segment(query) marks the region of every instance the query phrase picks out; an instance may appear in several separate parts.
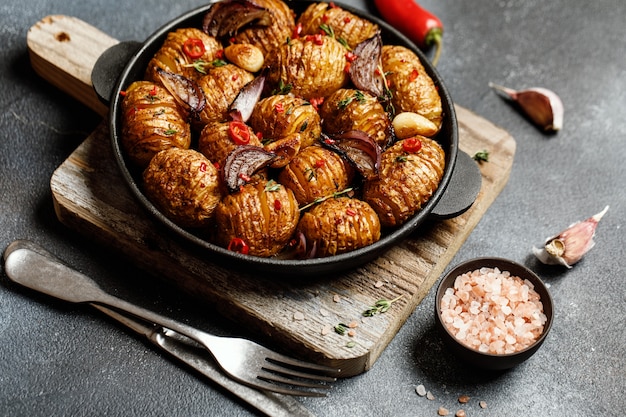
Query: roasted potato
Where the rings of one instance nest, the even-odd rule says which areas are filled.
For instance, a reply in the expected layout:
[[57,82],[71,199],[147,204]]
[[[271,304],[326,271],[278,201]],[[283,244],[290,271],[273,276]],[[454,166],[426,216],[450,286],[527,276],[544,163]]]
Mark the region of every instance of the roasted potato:
[[334,38],[318,34],[290,40],[280,46],[266,58],[266,63],[269,68],[266,83],[271,90],[282,90],[287,89],[296,96],[302,97],[308,100],[313,98],[326,97],[345,85],[349,78],[346,72],[346,48]]
[[197,151],[190,149],[171,148],[160,152],[153,158],[143,174],[144,190],[147,197],[163,214],[181,227],[196,228],[205,227],[210,224],[216,207],[221,198],[218,170],[207,158]]
[[361,200],[347,197],[327,199],[303,214],[298,225],[298,230],[304,234],[308,245],[315,245],[315,256],[322,257],[336,255],[367,246],[379,240],[381,235],[381,227],[379,219],[375,211],[365,202]]
[[377,99],[368,93],[353,89],[340,89],[326,98],[320,109],[320,115],[323,120],[322,124],[324,132],[330,134],[346,132],[352,130],[359,130],[364,132],[371,136],[382,148],[389,142],[391,134],[391,123],[388,114]]
[[302,141],[301,148],[304,148],[314,143],[320,137],[322,129],[320,116],[313,106],[307,101],[301,98],[290,95],[273,95],[259,101],[255,107],[249,122],[255,131],[261,133],[263,142],[267,144],[285,137],[293,133],[300,133]]
[[418,136],[399,141],[383,152],[379,176],[365,182],[363,192],[363,199],[369,203],[379,216],[382,225],[386,227],[399,226],[420,210],[424,203],[430,198],[437,188],[442,177],[445,165],[445,157],[443,149],[436,141],[422,136]]
[[239,192],[226,196],[217,206],[215,216],[217,227],[216,235],[219,242],[222,246],[227,247],[236,239],[241,239],[247,246],[247,253],[254,256],[269,257],[279,252],[289,241],[296,228],[300,215],[298,204],[292,191],[273,180],[245,184]]
[[245,85],[253,80],[254,76],[249,72],[233,64],[227,64],[225,65],[211,68],[206,75],[196,81],[204,93],[206,100],[206,105],[199,115],[199,125],[203,126],[209,123],[226,121],[229,107],[240,91]]
[[[252,128],[240,122],[214,122],[205,126],[202,130],[198,139],[198,150],[214,163],[218,164],[222,168],[227,157],[237,146],[244,145],[252,145],[262,147],[261,142],[254,132]],[[245,127],[246,132],[238,132],[238,130]]]
[[322,25],[332,31],[335,37],[341,41],[346,43],[352,49],[361,42],[374,36],[379,30],[378,25],[370,21],[357,16],[350,12],[339,7],[320,2],[311,4],[298,18],[297,23],[302,25],[302,33],[312,35],[319,32]]
[[254,45],[260,49],[266,58],[272,50],[283,43],[292,36],[295,26],[295,18],[293,12],[286,3],[280,0],[254,0],[255,4],[268,10],[272,17],[272,24],[266,27],[264,26],[253,25],[245,28],[235,35],[235,43],[246,43]]
[[292,190],[300,206],[304,206],[313,202],[319,198],[326,197],[347,188],[353,179],[354,170],[343,158],[336,153],[320,146],[314,145],[300,151],[279,174],[278,178],[279,182]]
[[202,77],[203,73],[194,68],[194,64],[201,61],[209,63],[219,58],[219,51],[223,48],[220,42],[205,33],[201,30],[196,28],[181,28],[168,34],[162,46],[156,53],[149,63],[146,70],[145,79],[158,82],[159,78],[156,72],[158,68],[174,73],[182,75],[190,79],[196,79]]
[[418,56],[408,48],[401,46],[384,45],[382,51],[382,65],[388,84],[389,89],[393,92],[392,102],[397,113],[406,112],[413,112],[425,117],[436,125],[439,130],[443,119],[441,98],[432,79],[426,72]]
[[167,90],[159,85],[146,81],[138,81],[130,85],[125,91],[125,96],[122,102],[122,125],[121,144],[125,153],[133,163],[142,168],[146,167],[155,154],[162,150],[174,147],[186,149],[190,147],[191,139],[191,132],[190,127],[186,120],[187,116],[182,109],[178,107],[175,99]]

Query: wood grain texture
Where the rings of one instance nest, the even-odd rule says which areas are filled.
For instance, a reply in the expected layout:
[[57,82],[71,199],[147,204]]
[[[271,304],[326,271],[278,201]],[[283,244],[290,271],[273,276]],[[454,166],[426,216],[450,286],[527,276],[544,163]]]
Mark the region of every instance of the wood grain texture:
[[[205,301],[223,305],[221,312],[257,333],[267,343],[293,355],[342,368],[344,376],[353,376],[370,368],[412,312],[426,295],[482,216],[506,184],[513,162],[516,141],[506,132],[467,110],[457,106],[461,149],[471,154],[484,149],[490,152],[489,162],[481,164],[482,186],[475,204],[462,215],[452,219],[427,223],[414,234],[376,260],[349,273],[304,280],[273,279],[232,272],[220,267],[171,238],[138,205],[124,183],[112,155],[106,123],[96,130],[53,174],[51,184],[55,210],[60,221],[70,228],[118,251],[146,270],[163,279],[171,280],[184,291]],[[381,298],[392,299],[402,296],[388,312],[372,317],[362,317],[362,312]],[[340,335],[332,330],[335,324],[357,322],[356,336]],[[355,342],[354,347],[347,347],[348,342]]]

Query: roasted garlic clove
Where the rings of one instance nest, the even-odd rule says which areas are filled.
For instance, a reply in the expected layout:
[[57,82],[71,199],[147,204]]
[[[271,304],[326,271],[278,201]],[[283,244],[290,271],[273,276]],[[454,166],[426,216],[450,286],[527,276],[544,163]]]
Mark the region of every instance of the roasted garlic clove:
[[255,46],[250,44],[231,44],[224,49],[225,57],[232,63],[240,67],[241,68],[253,73],[260,71],[264,63],[264,56],[262,50]]
[[492,83],[489,86],[502,94],[507,98],[517,103],[522,111],[538,126],[547,131],[557,131],[562,128],[563,122],[564,106],[559,96],[552,91],[544,88],[532,88],[518,91]]
[[569,268],[578,261],[595,245],[594,238],[596,228],[600,220],[608,210],[609,206],[606,206],[601,212],[583,221],[576,222],[563,231],[557,236],[547,239],[543,248],[532,248],[535,255],[543,264],[558,265],[563,265]]

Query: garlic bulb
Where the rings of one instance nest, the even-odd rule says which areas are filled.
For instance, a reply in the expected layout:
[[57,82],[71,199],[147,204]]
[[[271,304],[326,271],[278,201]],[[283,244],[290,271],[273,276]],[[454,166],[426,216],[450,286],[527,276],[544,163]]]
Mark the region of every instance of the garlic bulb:
[[559,96],[551,90],[537,87],[518,91],[505,87],[496,84],[490,83],[489,86],[502,94],[507,98],[517,103],[522,111],[537,125],[546,131],[557,131],[562,128],[563,122],[564,106]]
[[601,212],[583,221],[576,222],[557,235],[546,240],[543,248],[533,248],[534,255],[544,264],[556,265],[560,264],[570,268],[577,262],[595,245],[594,238],[597,225],[600,220],[608,210],[610,206],[606,206]]

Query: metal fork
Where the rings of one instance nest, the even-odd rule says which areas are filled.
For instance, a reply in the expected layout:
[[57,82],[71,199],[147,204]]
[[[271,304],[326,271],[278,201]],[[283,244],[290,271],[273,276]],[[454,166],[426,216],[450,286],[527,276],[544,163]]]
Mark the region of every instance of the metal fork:
[[340,370],[330,367],[298,360],[273,351],[247,339],[215,336],[163,316],[106,293],[90,278],[68,267],[44,249],[30,241],[18,240],[8,246],[4,254],[6,274],[11,280],[31,289],[74,303],[89,303],[107,306],[129,314],[150,323],[170,329],[195,341],[207,349],[225,374],[239,382],[254,388],[288,395],[325,397],[330,382],[335,382]]

